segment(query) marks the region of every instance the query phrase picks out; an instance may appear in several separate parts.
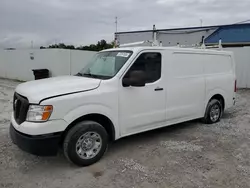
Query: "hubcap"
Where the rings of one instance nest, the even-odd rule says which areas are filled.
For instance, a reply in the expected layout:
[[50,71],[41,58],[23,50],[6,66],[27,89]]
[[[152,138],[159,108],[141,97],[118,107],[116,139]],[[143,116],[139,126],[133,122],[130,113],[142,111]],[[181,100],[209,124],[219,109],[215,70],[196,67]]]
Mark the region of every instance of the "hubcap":
[[216,104],[212,106],[210,113],[210,119],[214,122],[215,122],[219,119],[220,115],[220,110],[221,112],[219,105]]
[[98,133],[94,132],[86,132],[86,133],[80,136],[76,144],[76,152],[80,158],[85,159],[90,159],[94,157],[98,154],[100,150],[102,145],[102,141],[101,137]]

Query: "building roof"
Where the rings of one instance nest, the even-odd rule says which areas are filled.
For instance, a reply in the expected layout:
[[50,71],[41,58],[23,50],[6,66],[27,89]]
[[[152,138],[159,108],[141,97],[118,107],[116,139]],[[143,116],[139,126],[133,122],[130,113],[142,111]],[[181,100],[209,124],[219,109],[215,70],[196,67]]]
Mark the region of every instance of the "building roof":
[[250,46],[250,23],[236,23],[238,24],[222,25],[208,26],[200,27],[178,28],[169,29],[147,30],[139,31],[121,32],[115,33],[119,36],[120,35],[122,36],[124,33],[126,37],[126,34],[132,34],[133,36],[133,33],[138,34],[146,32],[151,32],[156,31],[157,33],[169,35],[168,34],[182,34],[185,35],[186,33],[188,38],[190,36],[187,34],[197,33],[205,31],[211,31],[213,32],[206,36],[204,36],[204,39],[206,44],[217,44],[219,40],[221,40],[224,47],[237,46]]
[[[198,27],[192,27],[178,28],[162,29],[158,29],[154,31],[158,32],[165,31],[173,31],[190,30],[201,30],[221,28],[225,28],[229,27],[231,28],[233,27],[246,26],[250,27],[250,23],[243,23],[241,24],[237,24],[221,25],[208,26]],[[154,30],[140,30],[138,31],[119,32],[114,33],[116,34],[120,34],[135,33],[149,32],[153,32]]]
[[225,27],[219,27],[218,29],[205,39],[205,43],[219,43],[217,42],[221,39],[223,43],[224,44],[228,44],[239,43],[243,44],[244,43],[250,43],[250,24],[239,25],[237,24],[238,25],[233,25]]

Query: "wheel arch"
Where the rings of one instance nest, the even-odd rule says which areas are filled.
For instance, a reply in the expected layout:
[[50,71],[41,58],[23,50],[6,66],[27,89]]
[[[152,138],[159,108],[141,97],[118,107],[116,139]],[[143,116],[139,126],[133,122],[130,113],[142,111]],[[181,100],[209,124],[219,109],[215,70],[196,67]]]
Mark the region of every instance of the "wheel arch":
[[221,101],[223,109],[223,111],[226,107],[226,100],[227,102],[226,94],[223,90],[219,89],[216,89],[210,92],[209,93],[207,96],[206,102],[205,105],[205,112],[207,107],[207,106],[209,102],[213,99],[217,99],[217,100]]
[[71,128],[79,122],[82,121],[86,120],[98,122],[100,124],[104,127],[109,135],[111,140],[115,140],[118,139],[120,134],[118,124],[118,112],[116,109],[115,111],[110,108],[106,106],[96,104],[94,105],[86,105],[78,107],[67,113],[64,117],[64,119],[68,124],[64,131],[63,136],[64,137]]
[[213,95],[209,101],[213,100],[211,99],[216,99],[220,101],[222,106],[222,110],[226,109],[225,108],[225,101],[224,97],[220,94],[217,94]]
[[115,127],[112,121],[106,116],[102,114],[96,113],[92,113],[84,115],[80,117],[79,117],[69,124],[63,133],[62,138],[62,142],[63,140],[67,134],[69,130],[73,127],[78,123],[84,121],[94,121],[100,124],[104,127],[108,134],[111,141],[114,141],[116,138],[116,132]]

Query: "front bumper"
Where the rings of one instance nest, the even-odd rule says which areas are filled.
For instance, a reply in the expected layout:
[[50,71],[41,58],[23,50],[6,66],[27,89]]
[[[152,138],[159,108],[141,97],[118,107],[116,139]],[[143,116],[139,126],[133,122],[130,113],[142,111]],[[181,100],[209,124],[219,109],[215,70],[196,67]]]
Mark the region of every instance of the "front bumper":
[[61,134],[63,133],[57,133],[41,135],[37,136],[33,136],[25,134],[22,133],[16,130],[11,123],[10,126],[10,136],[14,144],[15,144],[21,149],[27,152],[35,155],[44,156],[55,156],[57,153],[59,147],[59,143],[61,139]]

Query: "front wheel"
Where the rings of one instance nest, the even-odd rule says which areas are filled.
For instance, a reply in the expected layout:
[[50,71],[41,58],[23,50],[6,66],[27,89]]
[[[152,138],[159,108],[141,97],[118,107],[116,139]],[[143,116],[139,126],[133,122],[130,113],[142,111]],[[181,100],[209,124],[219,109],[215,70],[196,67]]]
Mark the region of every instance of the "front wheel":
[[99,161],[104,154],[107,148],[108,144],[108,136],[106,131],[105,128],[98,123],[93,121],[85,121],[77,124],[72,128],[69,131],[64,140],[63,146],[64,154],[68,160],[79,166],[87,166]]
[[213,100],[210,100],[207,106],[204,118],[203,117],[203,122],[205,122],[207,124],[212,124],[217,122],[220,121],[221,115],[222,117],[222,113],[223,111],[222,106],[220,101],[216,99],[211,99]]

